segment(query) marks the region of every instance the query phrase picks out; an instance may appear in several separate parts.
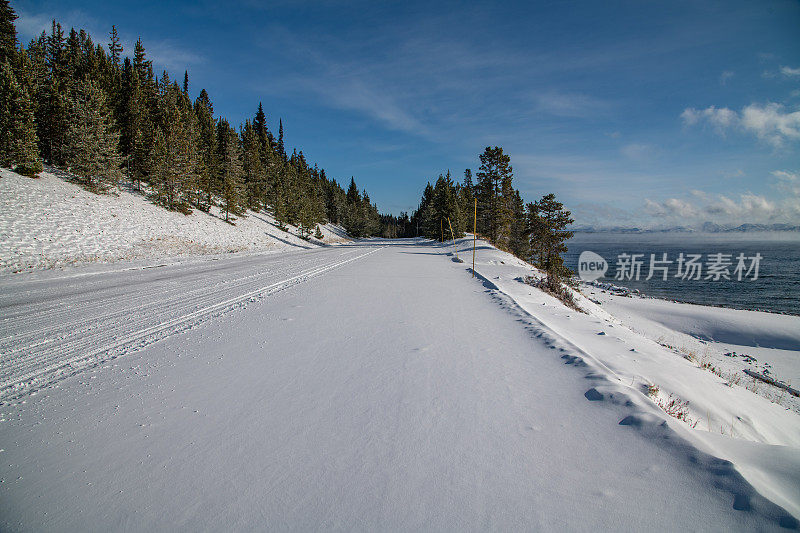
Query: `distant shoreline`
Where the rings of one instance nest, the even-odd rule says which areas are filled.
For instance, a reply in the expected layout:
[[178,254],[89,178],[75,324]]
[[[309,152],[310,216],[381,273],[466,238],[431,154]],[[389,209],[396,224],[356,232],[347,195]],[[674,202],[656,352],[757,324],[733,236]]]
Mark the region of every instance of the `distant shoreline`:
[[[794,312],[747,307],[743,307],[720,304],[709,303],[705,303],[684,299],[678,299],[671,297],[659,296],[655,296],[645,293],[638,289],[632,289],[626,286],[600,280],[589,282],[582,280],[576,276],[572,279],[578,280],[579,286],[586,286],[604,290],[616,295],[620,296],[659,300],[676,303],[694,305],[713,308],[728,309],[766,313],[789,316],[800,316],[800,311]],[[612,280],[616,282],[619,280]]]

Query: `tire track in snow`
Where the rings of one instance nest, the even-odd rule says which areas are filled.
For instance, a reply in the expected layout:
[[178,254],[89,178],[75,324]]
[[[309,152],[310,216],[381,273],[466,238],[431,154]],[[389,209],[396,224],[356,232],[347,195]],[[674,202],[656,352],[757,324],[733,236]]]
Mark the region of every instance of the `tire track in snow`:
[[[78,296],[86,294],[98,305],[82,314],[74,308],[86,303],[79,300],[68,305],[42,309],[33,301],[29,314],[21,314],[2,324],[4,333],[0,339],[0,402],[10,401],[82,370],[137,349],[201,322],[204,317],[224,312],[247,301],[268,296],[378,251],[379,247],[357,255],[350,251],[340,254],[334,262],[327,260],[292,276],[299,263],[323,259],[315,255],[289,258],[293,262],[266,273],[249,270],[237,277],[226,277],[209,286],[197,287],[194,283],[199,274],[195,272],[180,273],[176,285],[167,288],[156,281],[170,281],[169,277],[152,280],[145,290],[139,290],[141,285],[129,283],[115,286],[127,290],[121,302],[115,299],[121,295],[113,291],[100,298],[93,294],[97,289],[79,292]],[[32,330],[9,334],[23,327],[25,319],[34,326]],[[263,285],[265,277],[283,279]],[[235,264],[220,265],[222,271]],[[245,268],[261,268],[260,263]]]

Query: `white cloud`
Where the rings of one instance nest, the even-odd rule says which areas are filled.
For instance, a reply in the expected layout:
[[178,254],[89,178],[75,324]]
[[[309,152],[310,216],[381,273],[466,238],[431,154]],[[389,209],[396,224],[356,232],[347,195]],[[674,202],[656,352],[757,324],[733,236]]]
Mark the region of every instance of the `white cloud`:
[[[69,32],[70,28],[89,30],[97,26],[97,21],[91,16],[80,10],[73,9],[65,13],[60,13],[57,15],[53,13],[30,13],[22,11],[18,11],[18,18],[15,22],[19,40],[26,45],[28,40],[39,37],[43,31],[50,33],[53,20],[61,24],[66,36]],[[96,32],[90,32],[96,43],[103,42],[108,33],[100,37],[99,41],[95,38]]]
[[785,208],[763,196],[748,192],[740,195],[736,198],[720,194],[716,195],[711,195],[702,191],[692,191],[695,202],[678,198],[670,198],[661,202],[645,199],[645,209],[648,215],[673,223],[695,224],[711,220],[721,223],[770,222],[787,213]]
[[689,191],[690,195],[685,198],[671,198],[660,200],[645,199],[638,218],[644,226],[652,225],[644,221],[649,218],[653,227],[686,226],[698,226],[705,222],[714,222],[718,224],[731,226],[747,223],[781,223],[800,224],[800,173],[795,171],[777,170],[771,173],[775,180],[773,185],[781,194],[778,198],[774,199],[748,191],[737,195],[712,193],[697,189]]
[[642,161],[650,159],[653,155],[655,150],[654,150],[653,146],[646,144],[633,143],[623,146],[620,150],[621,154],[627,158],[636,161]]
[[782,146],[785,140],[800,140],[800,111],[784,113],[782,104],[768,103],[763,106],[753,103],[742,110],[741,123],[745,129],[755,134],[761,139],[765,140],[774,146],[778,147]]
[[683,111],[681,118],[685,125],[692,126],[702,121],[706,121],[712,125],[718,133],[724,134],[725,130],[729,128],[738,122],[738,116],[736,112],[726,107],[722,108],[717,108],[713,105],[703,110],[697,110],[693,108],[688,108]]
[[666,217],[683,219],[696,217],[699,213],[697,208],[690,202],[676,198],[670,198],[662,202],[656,202],[649,199],[645,199],[645,209],[651,216],[658,217]]
[[775,170],[771,174],[780,180],[788,182],[800,182],[800,173],[780,170]]
[[732,71],[725,71],[721,73],[720,78],[720,82],[722,85],[726,85],[728,80],[734,76],[736,74]]
[[[177,79],[178,75],[182,75],[179,71],[187,69],[189,65],[203,63],[203,57],[193,52],[182,49],[177,45],[170,41],[154,41],[146,42],[142,41],[145,46],[147,55],[154,63],[167,69],[177,71],[172,75]],[[133,53],[134,44],[130,44],[125,47],[125,52]]]
[[794,68],[787,66],[782,66],[780,70],[782,74],[788,77],[791,77],[800,76],[800,68]]
[[545,112],[556,116],[584,118],[601,114],[606,111],[608,104],[601,100],[588,95],[551,92],[550,93],[538,94],[534,97],[537,103],[538,109]]
[[691,108],[685,109],[680,116],[686,126],[692,126],[702,122],[707,122],[720,134],[725,134],[728,130],[739,128],[778,148],[782,147],[786,141],[800,140],[800,111],[790,112],[785,112],[782,104],[769,102],[763,105],[759,104],[751,104],[745,107],[738,113],[728,108],[719,108],[712,106],[702,110]]
[[791,196],[800,201],[800,173],[780,170],[772,171],[772,175],[777,179],[775,187],[784,194]]

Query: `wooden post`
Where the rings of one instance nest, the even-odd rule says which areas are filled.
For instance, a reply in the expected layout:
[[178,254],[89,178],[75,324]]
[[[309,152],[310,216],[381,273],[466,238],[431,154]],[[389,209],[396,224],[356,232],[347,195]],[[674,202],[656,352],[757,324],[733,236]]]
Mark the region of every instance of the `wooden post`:
[[475,278],[475,254],[476,244],[477,212],[477,198],[475,198],[474,207],[474,218],[473,241],[473,268],[472,277]]
[[457,260],[458,258],[457,247],[451,222],[448,216],[448,222],[452,237],[455,251],[455,256]]
[[443,234],[443,221],[444,220],[440,219],[440,233],[441,237],[440,238],[440,242],[444,243]]

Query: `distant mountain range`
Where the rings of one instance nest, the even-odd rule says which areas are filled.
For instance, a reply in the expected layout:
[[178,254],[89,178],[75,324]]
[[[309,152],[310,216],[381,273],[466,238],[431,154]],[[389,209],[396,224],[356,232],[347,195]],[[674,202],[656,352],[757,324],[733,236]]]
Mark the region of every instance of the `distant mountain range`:
[[610,227],[600,227],[585,225],[574,226],[570,229],[575,232],[588,233],[734,233],[739,232],[743,233],[748,232],[800,232],[800,225],[795,225],[783,223],[775,224],[742,224],[738,226],[725,226],[710,222],[706,222],[699,226],[677,226],[662,228]]

